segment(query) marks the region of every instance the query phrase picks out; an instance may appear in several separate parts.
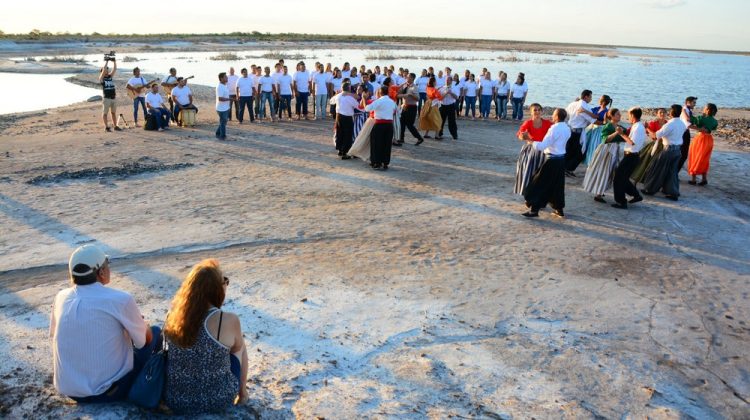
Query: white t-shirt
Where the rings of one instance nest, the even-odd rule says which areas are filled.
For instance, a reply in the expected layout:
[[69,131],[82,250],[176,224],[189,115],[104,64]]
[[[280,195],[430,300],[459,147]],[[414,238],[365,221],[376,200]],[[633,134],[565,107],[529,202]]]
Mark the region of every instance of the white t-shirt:
[[647,137],[646,131],[644,125],[640,121],[635,123],[631,127],[629,137],[633,141],[634,145],[627,144],[624,148],[624,152],[634,153],[638,153],[642,148],[646,141]]
[[146,94],[145,99],[147,103],[148,104],[152,107],[154,108],[158,108],[162,107],[163,101],[162,96],[158,93],[150,92]]
[[477,91],[478,87],[477,83],[474,81],[469,80],[464,82],[465,96],[470,97],[474,97],[477,95]]
[[249,77],[240,77],[237,81],[236,85],[239,90],[239,96],[249,97],[254,95],[253,94],[254,81],[252,77],[248,76]]
[[227,88],[228,88],[231,95],[235,95],[237,84],[238,78],[240,77],[235,74],[236,75],[228,75]]
[[369,82],[372,87],[372,92],[378,92],[382,85],[376,82]]
[[261,92],[272,92],[273,90],[273,86],[276,84],[272,76],[267,76],[263,75],[259,80],[259,83]]
[[259,88],[259,81],[261,76],[256,75],[258,74],[253,74],[249,76],[249,77],[253,79],[254,87],[256,88],[256,92]]
[[75,286],[60,291],[55,298],[51,315],[49,332],[53,356],[53,385],[61,394],[73,397],[84,397],[98,395],[104,392],[115,382],[133,369],[133,347],[142,348],[146,342],[147,327],[132,296],[125,292],[105,286],[98,282],[90,285]]
[[313,74],[313,82],[316,95],[327,95],[327,84],[329,79],[327,74],[318,72]]
[[528,86],[526,82],[525,82],[521,85],[519,85],[515,83],[512,84],[510,90],[512,99],[513,98],[522,98],[527,91],[528,93]]
[[510,89],[510,85],[507,80],[506,80],[502,82],[498,79],[496,79],[495,82],[495,87],[498,91],[496,92],[498,96],[508,96],[509,91]]
[[343,79],[341,78],[333,78],[330,83],[333,85],[333,89],[335,93],[339,93],[341,91],[341,87],[343,82]]
[[366,112],[375,112],[375,119],[386,120],[393,120],[396,107],[396,103],[387,96],[382,96],[370,104],[365,107]]
[[463,88],[460,83],[453,83],[451,86],[451,92],[455,94],[457,98],[460,98],[461,96],[461,91]]
[[288,74],[279,76],[278,80],[279,92],[280,95],[292,95],[292,76]]
[[436,82],[435,87],[438,88],[438,89],[444,87],[446,83],[445,77],[436,77]]
[[176,98],[177,103],[181,105],[186,105],[190,104],[190,96],[192,93],[188,85],[182,87],[178,86],[174,87],[172,91],[172,95]]
[[482,95],[484,96],[488,95],[492,95],[493,87],[494,84],[492,80],[488,80],[484,78],[480,80],[480,85],[482,89]]
[[217,111],[230,111],[230,101],[220,101],[219,98],[229,98],[230,91],[229,90],[227,84],[219,83],[216,88],[216,107],[215,107]]
[[356,85],[361,84],[361,80],[360,76],[349,76],[349,77],[351,84],[352,85]]
[[453,96],[448,96],[448,93],[453,91],[452,87],[444,86],[444,87],[440,89],[440,92],[443,97],[442,101],[442,105],[450,105],[456,103],[457,99],[452,97]]
[[418,93],[426,93],[427,86],[430,79],[426,76],[422,76],[417,79],[416,82]]
[[294,74],[293,79],[296,84],[297,91],[301,93],[305,93],[309,92],[309,87],[310,73],[306,70],[302,71],[298,71]]
[[[127,84],[134,88],[137,88],[141,86],[143,86],[147,83],[143,77],[133,77],[128,80]],[[145,97],[145,91],[143,91],[137,96],[141,97]]]

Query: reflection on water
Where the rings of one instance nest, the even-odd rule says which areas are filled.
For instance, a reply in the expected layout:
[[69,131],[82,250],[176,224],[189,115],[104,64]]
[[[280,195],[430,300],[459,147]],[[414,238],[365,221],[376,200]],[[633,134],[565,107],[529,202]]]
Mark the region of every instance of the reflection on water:
[[32,111],[62,106],[77,102],[84,101],[90,97],[102,93],[97,90],[76,85],[63,80],[72,75],[48,75],[6,73],[0,73],[0,115],[12,113]]

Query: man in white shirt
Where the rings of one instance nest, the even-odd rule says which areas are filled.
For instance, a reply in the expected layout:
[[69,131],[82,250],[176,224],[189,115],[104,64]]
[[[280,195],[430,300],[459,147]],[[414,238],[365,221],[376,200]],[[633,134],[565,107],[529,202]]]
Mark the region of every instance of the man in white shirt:
[[619,163],[615,171],[613,183],[614,197],[615,202],[612,207],[623,209],[627,209],[627,204],[626,195],[633,197],[629,203],[636,203],[643,200],[635,185],[629,180],[632,173],[638,165],[640,160],[639,153],[646,141],[647,137],[645,126],[640,122],[642,115],[642,110],[639,108],[633,108],[628,111],[631,126],[628,134],[625,133],[619,125],[616,132],[624,139],[627,144],[624,149],[624,157]]
[[332,98],[330,102],[335,104],[337,112],[335,119],[335,142],[338,153],[342,160],[347,160],[352,158],[348,154],[353,143],[354,131],[353,115],[360,104],[355,95],[351,93],[351,85],[347,82],[342,85],[343,90]]
[[273,122],[275,122],[275,114],[274,107],[275,105],[274,100],[277,90],[276,84],[273,78],[270,74],[270,67],[264,67],[264,75],[259,79],[260,93],[260,98],[259,121],[266,117],[266,102],[268,105],[270,114],[269,115],[269,119]]
[[172,89],[178,85],[177,78],[177,74],[176,69],[173,67],[169,69],[169,74],[160,85],[163,87],[168,100],[170,113],[172,121],[176,122],[176,117],[174,113],[174,103],[171,94]]
[[440,90],[444,85],[445,87],[446,82],[443,71],[441,69],[439,72],[438,70],[438,74],[436,77],[436,83],[435,87]]
[[215,108],[219,118],[219,126],[217,127],[216,134],[217,139],[222,140],[226,140],[226,126],[231,110],[230,104],[232,100],[230,97],[230,91],[227,85],[228,78],[226,72],[222,72],[218,74],[219,83],[216,88],[216,104]]
[[229,97],[231,100],[229,103],[229,109],[228,120],[231,121],[233,112],[232,111],[232,107],[236,108],[234,114],[238,119],[237,98],[236,92],[237,82],[239,78],[235,73],[235,69],[231,66],[229,70],[229,74],[227,77],[227,87],[229,91]]
[[442,122],[440,130],[436,138],[437,140],[442,139],[444,126],[447,119],[450,134],[454,140],[458,139],[457,133],[456,116],[456,111],[455,107],[459,96],[453,89],[453,78],[446,78],[446,85],[439,90],[443,98],[440,111]]
[[567,112],[561,108],[557,108],[553,113],[552,118],[553,124],[541,142],[530,142],[536,150],[544,150],[545,159],[523,194],[526,201],[526,206],[530,209],[522,215],[529,218],[537,217],[540,209],[545,207],[549,203],[553,210],[553,215],[564,218],[565,196],[564,192],[565,182],[565,164],[566,144],[571,136],[571,130],[565,122]]
[[400,117],[400,131],[397,143],[402,145],[404,142],[405,131],[408,129],[411,134],[418,140],[415,145],[419,145],[425,141],[415,126],[420,95],[415,84],[416,76],[414,73],[410,73],[405,84],[401,88],[397,98],[403,101]]
[[679,164],[678,173],[683,167],[688,158],[691,139],[690,128],[695,128],[692,122],[693,115],[693,111],[697,103],[698,98],[693,96],[686,97],[682,113],[680,118],[687,127],[683,135],[683,142],[681,148],[681,157]]
[[375,124],[372,129],[371,134],[371,154],[370,159],[372,168],[378,170],[387,170],[390,163],[392,144],[393,146],[393,120],[396,110],[396,103],[388,97],[388,86],[382,86],[379,92],[379,98],[364,108],[368,112],[374,112],[375,116]]
[[[651,137],[656,141],[661,141],[664,147],[649,167],[644,177],[643,183],[644,187],[641,192],[647,195],[652,195],[661,190],[667,198],[677,202],[679,195],[679,180],[678,176],[684,132],[687,128],[685,124],[680,118],[682,111],[682,106],[675,104],[670,107],[671,119],[658,131]],[[653,147],[652,155],[656,151],[657,147]]]
[[280,120],[282,119],[284,110],[286,110],[288,114],[288,120],[292,121],[292,113],[291,102],[293,95],[293,80],[292,76],[288,74],[288,68],[285,64],[282,71],[282,75],[278,77],[278,95],[280,99],[279,103],[278,116]]
[[135,378],[161,341],[159,328],[147,326],[131,294],[105,286],[111,282],[110,259],[95,245],[85,245],[75,250],[69,261],[69,274],[73,286],[59,292],[55,298],[50,319],[49,335],[51,340],[53,367],[53,385],[58,392],[80,402],[112,402],[126,399]]
[[324,71],[324,67],[322,64],[318,64],[317,71],[313,74],[312,79],[315,96],[315,119],[325,119],[326,113],[326,105],[328,101],[328,89],[329,77]]
[[133,69],[133,77],[128,80],[126,87],[131,92],[136,95],[133,100],[133,113],[135,126],[139,128],[138,117],[138,105],[140,104],[143,110],[144,120],[146,117],[145,93],[146,87],[146,82],[140,73],[140,69],[137,67]]
[[178,77],[178,86],[172,89],[171,96],[175,105],[175,114],[177,115],[178,125],[182,125],[180,118],[181,109],[194,109],[197,113],[198,109],[193,103],[193,97],[191,89],[187,85],[187,81],[182,77]]
[[583,160],[582,145],[582,134],[587,126],[597,121],[597,115],[592,112],[590,103],[593,95],[591,90],[586,89],[581,92],[580,99],[569,104],[566,108],[566,112],[569,118],[568,124],[571,129],[571,139],[567,142],[566,157],[565,155],[566,176],[575,177],[574,171]]
[[148,111],[155,119],[158,131],[168,130],[170,117],[170,113],[165,104],[159,92],[159,84],[152,84],[150,93],[146,94],[145,99]]
[[237,116],[239,124],[243,124],[245,108],[248,110],[251,123],[255,121],[254,115],[253,102],[254,97],[256,97],[256,90],[254,84],[254,79],[250,77],[246,68],[242,68],[241,73],[242,77],[237,80],[235,94],[238,99]]
[[310,75],[308,71],[305,68],[304,62],[300,62],[297,67],[297,70],[293,77],[294,84],[293,82],[294,95],[296,99],[295,108],[297,120],[300,120],[303,115],[307,121],[308,109],[308,100],[311,88]]

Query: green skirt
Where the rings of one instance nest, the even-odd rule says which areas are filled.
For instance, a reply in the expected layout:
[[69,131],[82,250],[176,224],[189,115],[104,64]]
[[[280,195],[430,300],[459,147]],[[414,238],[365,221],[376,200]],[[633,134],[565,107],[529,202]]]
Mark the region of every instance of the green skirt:
[[[631,178],[635,184],[642,182],[648,167],[655,158],[663,150],[663,145],[661,141],[651,141],[648,145],[644,146],[639,153],[640,160],[638,165],[631,175]],[[651,153],[656,144],[657,150],[652,157]]]

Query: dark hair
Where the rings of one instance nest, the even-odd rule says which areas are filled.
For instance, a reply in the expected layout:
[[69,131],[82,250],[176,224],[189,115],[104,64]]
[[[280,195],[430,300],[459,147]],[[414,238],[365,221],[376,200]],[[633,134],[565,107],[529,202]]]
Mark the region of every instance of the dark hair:
[[414,73],[409,73],[408,77],[410,77],[416,79],[416,74]]
[[636,121],[640,121],[642,116],[642,109],[637,107],[629,110],[629,114],[633,116],[634,117]]
[[384,96],[388,96],[388,87],[386,86],[381,86],[379,90],[381,95]]
[[537,107],[541,110],[539,111],[543,110],[543,107],[538,103],[533,103],[529,105],[529,109],[531,109],[535,107]]
[[350,91],[351,89],[351,84],[349,80],[350,79],[345,79],[346,81],[342,83],[342,91]]
[[433,76],[431,76],[428,81],[428,87],[435,87],[436,83],[436,78]]
[[[73,274],[71,276],[73,283],[77,285],[87,285],[95,283],[98,279],[98,270],[93,271],[93,272],[86,275],[80,276]],[[85,264],[78,264],[73,268],[73,272],[84,272],[89,270],[91,268]]]
[[587,96],[592,96],[593,92],[590,90],[586,89],[582,91],[580,97],[581,99]]
[[241,71],[241,73],[245,72],[246,74],[247,70],[246,68],[242,68]]
[[670,116],[674,118],[679,118],[682,112],[682,106],[678,104],[672,104],[670,108]]
[[707,103],[706,106],[707,107],[709,111],[709,115],[714,116],[717,114],[718,110],[716,105],[712,103]]
[[553,111],[556,112],[558,115],[558,117],[560,121],[564,121],[567,117],[567,113],[565,109],[561,108],[557,108]]
[[613,120],[611,119],[615,116],[614,115],[620,112],[618,108],[611,108],[607,113],[605,119],[608,120]]
[[136,71],[140,71],[139,67],[135,67],[134,69],[133,67],[133,73],[134,75]]
[[610,96],[606,95],[602,95],[601,99],[600,97],[600,102],[604,101],[606,107],[607,106],[611,106],[612,102],[613,102]]
[[391,77],[386,77],[383,82],[383,86],[390,86],[392,83],[393,82]]
[[370,82],[374,82],[376,80],[376,76],[374,73],[369,75],[369,80]]
[[220,80],[224,77],[226,76],[226,72],[222,72],[218,74],[218,79]]

